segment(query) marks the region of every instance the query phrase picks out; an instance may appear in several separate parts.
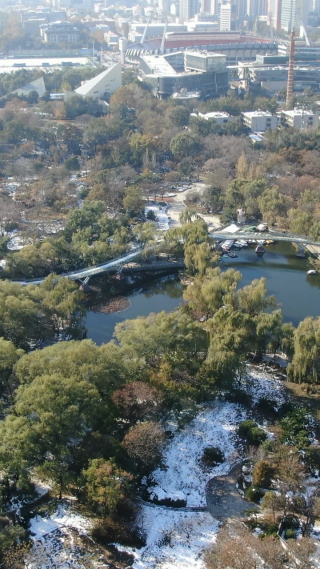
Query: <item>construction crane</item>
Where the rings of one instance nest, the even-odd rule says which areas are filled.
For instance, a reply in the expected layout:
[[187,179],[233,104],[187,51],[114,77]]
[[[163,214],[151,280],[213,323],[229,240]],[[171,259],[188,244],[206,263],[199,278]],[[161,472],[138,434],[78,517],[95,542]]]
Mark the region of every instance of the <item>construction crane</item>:
[[[304,24],[302,20],[300,23],[300,29],[302,32],[306,42],[306,44],[309,48],[311,46],[310,41],[308,37],[306,29]],[[300,36],[301,38],[301,34],[300,32]]]

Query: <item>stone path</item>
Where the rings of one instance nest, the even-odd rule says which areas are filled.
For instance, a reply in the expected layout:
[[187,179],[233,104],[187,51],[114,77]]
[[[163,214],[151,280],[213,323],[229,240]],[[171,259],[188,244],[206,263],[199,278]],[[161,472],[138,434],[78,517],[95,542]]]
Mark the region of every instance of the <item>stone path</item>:
[[246,510],[252,509],[256,506],[249,502],[240,495],[236,487],[237,478],[241,472],[241,465],[237,465],[226,475],[216,477],[210,480],[207,486],[207,493],[206,497],[208,510],[214,518],[221,520],[228,519],[236,517],[237,518],[243,517]]

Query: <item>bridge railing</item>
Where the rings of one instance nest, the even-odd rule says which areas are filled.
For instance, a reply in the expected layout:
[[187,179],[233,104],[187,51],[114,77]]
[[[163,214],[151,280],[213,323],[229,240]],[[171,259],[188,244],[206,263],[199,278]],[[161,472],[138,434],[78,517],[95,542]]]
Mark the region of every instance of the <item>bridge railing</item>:
[[[136,247],[129,252],[118,257],[97,265],[77,270],[70,271],[56,276],[63,277],[67,277],[75,279],[93,275],[103,271],[103,269],[111,268],[118,265],[119,263],[127,261],[139,255],[143,249],[140,247]],[[16,280],[11,281],[16,282],[23,285],[32,284],[40,284],[46,277],[34,279]]]
[[291,233],[261,232],[253,232],[239,231],[235,233],[229,233],[222,230],[212,231],[209,235],[214,239],[228,239],[237,241],[238,240],[248,240],[253,239],[257,240],[270,239],[277,241],[286,241],[299,243],[304,244],[316,245],[320,245],[320,243],[314,240],[309,239],[307,236],[297,235]]

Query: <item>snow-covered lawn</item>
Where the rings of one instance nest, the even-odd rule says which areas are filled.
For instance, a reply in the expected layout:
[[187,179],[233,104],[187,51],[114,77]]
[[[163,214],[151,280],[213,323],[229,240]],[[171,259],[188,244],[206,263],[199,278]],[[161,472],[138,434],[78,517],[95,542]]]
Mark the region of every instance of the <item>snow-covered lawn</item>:
[[94,553],[87,550],[81,539],[88,534],[92,524],[87,518],[73,511],[72,502],[65,502],[58,505],[54,513],[47,517],[43,517],[38,515],[31,519],[29,527],[34,544],[27,555],[25,565],[25,569],[54,569],[59,567],[61,569],[85,569],[84,562],[88,559],[92,560]]
[[[200,408],[198,415],[182,430],[176,432],[173,438],[168,442],[164,455],[164,468],[155,470],[152,476],[154,484],[153,489],[158,496],[164,497],[166,493],[187,500],[187,507],[206,506],[206,488],[208,481],[216,476],[228,473],[230,469],[239,459],[239,441],[237,435],[237,425],[250,415],[249,411],[239,404],[219,400]],[[150,504],[143,505],[139,514],[138,524],[146,535],[146,546],[138,550],[117,546],[119,550],[126,551],[134,555],[133,569],[204,569],[203,553],[214,541],[218,531],[219,522],[206,511],[192,511],[170,508]],[[36,544],[33,549],[45,545],[51,552],[57,550],[55,536],[61,532],[70,536],[73,528],[83,534],[90,530],[90,522],[67,507],[62,505],[47,520],[39,516],[31,520],[31,530],[35,535]],[[251,394],[255,401],[262,397],[274,398],[280,405],[284,400],[284,384],[262,370],[250,366],[248,379],[241,383]],[[208,446],[218,446],[225,454],[225,462],[214,468],[205,467],[201,460],[204,448]],[[74,562],[74,552],[70,564],[62,560],[59,567],[82,567]],[[27,569],[47,569],[50,565],[29,564]]]
[[[153,474],[156,494],[163,497],[165,493],[186,498],[188,507],[206,506],[206,486],[209,480],[218,475],[227,474],[230,469],[239,459],[238,451],[239,445],[236,426],[250,414],[242,405],[221,401],[217,401],[211,405],[203,407],[197,417],[186,426],[184,430],[178,431],[168,444],[164,454],[165,470],[157,469]],[[170,509],[154,505],[143,506],[140,515],[140,524],[146,535],[146,546],[136,551],[129,550],[135,555],[134,569],[194,569],[204,569],[203,553],[214,541],[220,524],[207,512],[196,512]],[[262,370],[249,366],[249,376],[242,381],[242,386],[247,389],[255,401],[262,397],[270,397],[280,404],[285,400],[283,383],[275,379]],[[206,446],[216,446],[223,450],[226,459],[224,463],[214,468],[205,468],[200,460]]]
[[[202,410],[195,419],[188,424],[184,430],[177,433],[168,445],[164,456],[165,470],[157,469],[153,474],[153,478],[157,486],[173,495],[179,491],[185,495],[187,502],[187,506],[206,506],[206,484],[215,475],[227,474],[230,469],[231,465],[235,463],[238,457],[236,450],[237,439],[236,434],[237,425],[246,418],[246,413],[238,404],[219,401]],[[204,448],[210,446],[218,447],[224,452],[226,460],[220,465],[214,468],[206,468],[203,464],[201,459],[203,454]]]
[[55,512],[47,518],[38,515],[30,520],[30,524],[29,528],[34,540],[41,539],[47,534],[52,532],[59,528],[65,527],[72,528],[85,533],[91,528],[91,524],[89,520],[85,518],[81,515],[73,512],[69,504],[59,504]]
[[214,542],[219,526],[218,521],[213,519],[208,512],[190,512],[154,507],[143,506],[140,513],[143,527],[147,535],[147,547],[134,552],[135,558],[133,565],[135,569],[157,568],[166,569],[176,568],[181,569],[203,569],[202,552]]

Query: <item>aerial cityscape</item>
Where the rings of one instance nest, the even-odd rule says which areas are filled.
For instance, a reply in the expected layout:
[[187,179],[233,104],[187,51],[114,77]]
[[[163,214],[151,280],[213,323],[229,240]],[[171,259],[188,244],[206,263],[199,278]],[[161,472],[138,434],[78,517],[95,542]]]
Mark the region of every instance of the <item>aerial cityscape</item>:
[[0,0],[0,569],[320,569],[320,0],[104,0]]

